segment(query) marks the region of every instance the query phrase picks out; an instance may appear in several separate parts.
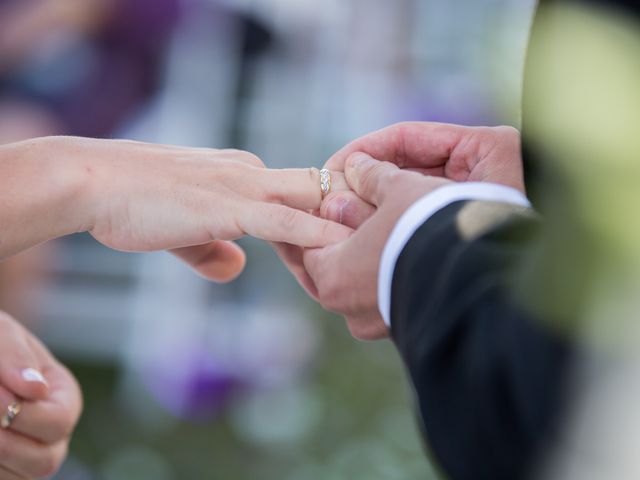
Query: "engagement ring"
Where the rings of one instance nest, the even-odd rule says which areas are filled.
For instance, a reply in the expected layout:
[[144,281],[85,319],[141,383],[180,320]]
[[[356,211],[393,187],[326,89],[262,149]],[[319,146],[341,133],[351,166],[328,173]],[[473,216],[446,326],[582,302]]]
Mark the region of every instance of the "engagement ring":
[[328,169],[321,169],[320,172],[320,184],[322,195],[322,199],[330,192],[331,186],[331,175]]

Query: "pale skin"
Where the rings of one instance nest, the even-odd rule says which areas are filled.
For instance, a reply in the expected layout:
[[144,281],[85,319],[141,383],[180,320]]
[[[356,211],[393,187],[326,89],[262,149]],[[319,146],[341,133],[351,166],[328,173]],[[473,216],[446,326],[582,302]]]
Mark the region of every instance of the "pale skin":
[[[231,241],[246,235],[274,242],[285,242],[303,247],[321,247],[345,239],[352,231],[348,227],[313,216],[305,211],[319,208],[321,201],[318,169],[265,169],[259,157],[243,151],[187,148],[126,141],[100,140],[70,137],[47,137],[0,147],[0,177],[4,180],[0,194],[0,258],[12,255],[44,241],[77,232],[88,232],[102,244],[117,250],[142,252],[168,249],[211,280],[227,281],[240,274],[245,262],[244,253]],[[334,176],[334,188],[340,190],[347,186],[337,172]]]
[[343,315],[352,334],[359,339],[375,339],[389,336],[378,309],[377,284],[380,256],[393,227],[403,212],[419,198],[448,183],[470,181],[502,184],[524,191],[524,183],[519,132],[511,127],[470,127],[424,122],[409,122],[395,125],[367,135],[349,144],[332,156],[324,167],[345,173],[350,190],[330,193],[323,202],[320,213],[322,217],[336,221],[355,229],[355,233],[344,241],[319,249],[303,249],[294,246],[278,247],[283,260],[305,289],[327,309]]
[[[285,242],[301,247],[322,247],[344,240],[352,233],[352,228],[309,214],[322,204],[318,169],[267,170],[257,156],[242,151],[187,148],[112,140],[99,140],[69,137],[47,137],[0,146],[0,260],[42,242],[76,232],[89,232],[97,241],[113,249],[140,252],[166,249],[183,260],[206,278],[217,281],[230,281],[241,272],[245,264],[245,254],[232,240],[248,235],[274,242]],[[0,431],[0,480],[39,478],[50,475],[58,469],[66,454],[70,435],[79,417],[82,403],[81,393],[73,377],[49,353],[43,345],[13,319],[0,312],[0,416],[15,399],[23,399],[23,408],[9,429]],[[20,375],[26,368],[40,372],[45,382],[27,381]],[[341,173],[334,172],[333,189],[348,189]]]

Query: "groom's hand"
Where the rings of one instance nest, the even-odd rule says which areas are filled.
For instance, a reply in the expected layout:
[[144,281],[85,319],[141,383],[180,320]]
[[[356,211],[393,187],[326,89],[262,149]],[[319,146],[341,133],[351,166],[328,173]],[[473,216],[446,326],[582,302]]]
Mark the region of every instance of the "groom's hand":
[[[507,185],[524,192],[523,169],[521,155],[520,133],[512,127],[473,127],[427,122],[407,122],[394,125],[361,137],[344,147],[330,158],[324,167],[335,172],[343,172],[347,158],[354,153],[363,152],[377,159],[389,162],[402,169],[455,181],[479,181]],[[355,229],[375,212],[375,207],[353,193],[333,192],[324,200],[320,212],[322,217]],[[303,248],[282,244],[275,247],[284,262],[308,293],[317,300],[318,294],[316,286],[303,265]]]
[[413,170],[427,175],[436,176],[459,182],[487,182],[501,184],[524,191],[524,186],[520,134],[515,128],[505,126],[495,127],[474,127],[428,122],[405,122],[391,126],[364,136],[347,145],[332,156],[326,164],[325,168],[343,172],[346,160],[354,152],[363,152],[377,159],[393,163],[400,168]]
[[[339,209],[351,215],[350,219],[358,229],[346,240],[324,248],[305,250],[303,256],[304,267],[315,289],[315,294],[323,307],[345,316],[351,333],[359,339],[374,339],[387,336],[388,332],[379,312],[377,295],[378,269],[383,249],[392,230],[401,215],[419,198],[450,182],[445,179],[402,170],[392,163],[378,161],[363,153],[356,153],[349,156],[344,165],[347,182],[357,197],[351,194],[337,194],[325,202],[324,209],[329,211],[335,208],[334,203],[339,204]],[[356,198],[361,199],[376,210],[360,225],[355,224],[368,215]]]

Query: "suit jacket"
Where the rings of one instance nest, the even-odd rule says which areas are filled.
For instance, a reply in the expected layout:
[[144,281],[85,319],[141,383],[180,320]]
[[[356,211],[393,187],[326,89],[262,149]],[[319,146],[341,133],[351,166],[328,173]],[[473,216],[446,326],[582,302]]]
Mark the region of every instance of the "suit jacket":
[[[578,322],[580,295],[570,300],[565,319],[551,318],[527,308],[526,297],[543,304],[546,298],[567,291],[567,285],[553,278],[550,257],[540,246],[560,230],[551,228],[530,210],[504,204],[467,201],[452,204],[435,214],[415,233],[402,252],[394,270],[391,297],[391,335],[405,363],[414,386],[422,425],[427,442],[437,464],[453,480],[512,479],[527,478],[535,474],[548,451],[553,449],[564,415],[573,364],[582,353],[572,340],[551,326],[560,321]],[[527,135],[528,84],[525,80],[524,98],[524,156],[528,187],[534,194],[534,206],[540,193],[563,200],[563,186],[549,166],[543,168],[544,145],[536,145]],[[571,225],[572,218],[567,210],[565,231],[575,249],[580,250],[579,224]],[[588,257],[577,255],[574,266],[566,263],[561,267],[578,277],[588,269]],[[606,6],[616,5],[637,16],[640,8],[635,1],[608,1]],[[525,280],[528,267],[538,281],[538,290],[534,295]],[[564,202],[556,202],[556,209],[569,208]],[[537,42],[537,28],[534,23],[532,42]],[[547,243],[557,247],[563,243],[557,239]],[[542,6],[568,2],[542,2]],[[534,74],[529,64],[526,78]],[[594,0],[572,3],[596,4]]]
[[451,204],[430,218],[416,233],[405,247],[396,264],[392,286],[391,314],[392,336],[407,366],[417,394],[419,409],[426,437],[436,461],[451,479],[522,479],[537,463],[541,448],[553,434],[560,414],[566,375],[570,366],[571,350],[566,341],[550,332],[522,308],[511,292],[512,283],[518,281],[514,267],[526,256],[542,222],[525,209],[508,205],[469,201]]

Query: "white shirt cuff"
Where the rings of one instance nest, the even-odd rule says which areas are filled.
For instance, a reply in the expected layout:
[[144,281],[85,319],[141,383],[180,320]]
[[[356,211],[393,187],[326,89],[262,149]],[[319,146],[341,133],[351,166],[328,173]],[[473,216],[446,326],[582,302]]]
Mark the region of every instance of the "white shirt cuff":
[[386,325],[391,326],[390,314],[392,281],[396,263],[403,249],[418,229],[435,213],[454,202],[468,200],[492,201],[530,207],[530,203],[522,192],[516,189],[502,185],[487,183],[473,183],[458,183],[442,187],[426,195],[414,203],[399,219],[386,243],[380,261],[378,277],[378,299],[379,309]]

